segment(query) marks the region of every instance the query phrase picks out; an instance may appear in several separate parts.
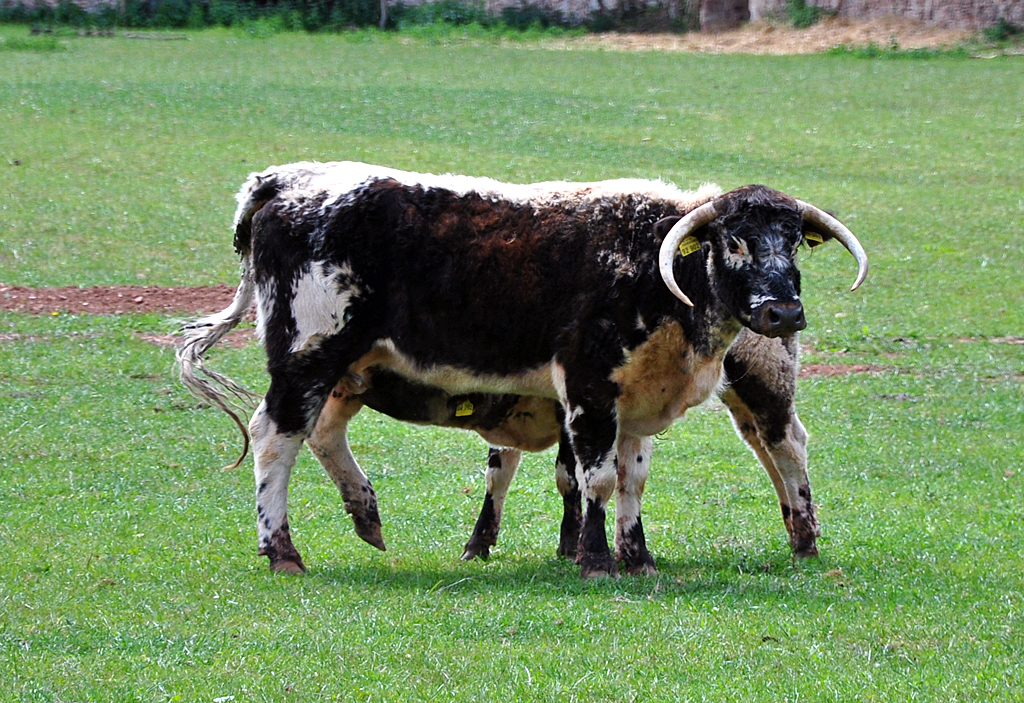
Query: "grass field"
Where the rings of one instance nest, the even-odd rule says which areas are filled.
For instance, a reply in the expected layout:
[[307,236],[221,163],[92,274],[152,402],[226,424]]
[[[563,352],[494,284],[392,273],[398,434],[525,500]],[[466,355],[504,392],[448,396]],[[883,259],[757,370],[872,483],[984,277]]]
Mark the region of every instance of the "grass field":
[[[0,50],[0,280],[8,285],[211,284],[237,280],[230,230],[235,191],[250,171],[294,160],[352,158],[418,170],[463,172],[514,180],[661,177],[687,187],[711,179],[726,187],[761,181],[835,212],[862,239],[873,269],[861,290],[850,295],[851,261],[838,247],[804,256],[807,363],[869,366],[875,372],[804,379],[798,404],[811,438],[811,473],[823,529],[820,559],[793,563],[772,487],[719,408],[711,404],[657,439],[643,517],[660,576],[582,584],[574,566],[555,558],[559,509],[550,453],[527,457],[510,495],[500,543],[488,564],[457,560],[483,495],[484,447],[471,435],[400,425],[366,410],[352,429],[351,442],[379,493],[388,551],[382,554],[357,540],[333,486],[307,453],[292,476],[291,526],[310,571],[302,578],[275,576],[256,555],[251,473],[218,469],[236,456],[237,433],[218,411],[198,408],[173,377],[172,353],[141,338],[171,331],[178,321],[155,315],[96,316],[0,314],[0,513],[0,701],[641,701],[1011,701],[1024,699],[1024,449],[1020,436],[1024,407],[1024,64],[1020,58],[861,59],[841,56],[757,57],[552,50],[539,43],[407,39],[377,35],[253,37],[213,30],[177,42],[68,37],[54,50]],[[217,350],[216,367],[259,389],[265,384],[259,348]],[[22,36],[24,27],[0,27],[0,35]]]

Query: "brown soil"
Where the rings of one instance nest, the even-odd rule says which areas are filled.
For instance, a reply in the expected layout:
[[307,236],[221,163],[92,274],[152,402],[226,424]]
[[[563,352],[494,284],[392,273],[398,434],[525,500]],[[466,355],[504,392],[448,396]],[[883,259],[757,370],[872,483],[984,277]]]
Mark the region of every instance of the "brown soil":
[[158,311],[164,313],[184,313],[195,314],[215,312],[229,306],[234,293],[234,287],[226,285],[199,287],[105,286],[85,288],[70,287],[56,288],[31,288],[0,285],[0,310],[34,314],[48,314],[64,312],[100,314],[116,314]]
[[931,27],[907,18],[887,17],[868,21],[853,21],[841,18],[831,18],[805,29],[795,29],[786,25],[763,21],[752,22],[738,29],[719,33],[655,34],[608,34],[588,35],[559,42],[566,49],[595,46],[611,49],[636,51],[649,50],[701,52],[715,53],[798,54],[822,52],[838,46],[861,47],[873,44],[882,47],[896,45],[901,49],[956,47],[975,35],[970,31]]
[[804,378],[811,377],[826,377],[841,376],[853,374],[880,375],[886,373],[893,373],[894,369],[881,366],[860,364],[807,364],[800,367],[800,377]]

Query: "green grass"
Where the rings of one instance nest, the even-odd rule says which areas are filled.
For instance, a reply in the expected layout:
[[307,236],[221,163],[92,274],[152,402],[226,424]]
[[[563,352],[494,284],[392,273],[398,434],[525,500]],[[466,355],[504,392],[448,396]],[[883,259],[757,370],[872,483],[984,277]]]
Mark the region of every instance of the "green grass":
[[[806,379],[800,386],[800,412],[811,433],[811,472],[824,531],[819,560],[793,563],[771,485],[716,405],[703,409],[659,439],[643,517],[660,576],[582,584],[574,566],[555,559],[560,502],[551,479],[552,453],[527,457],[511,493],[499,546],[488,564],[457,560],[483,495],[484,445],[469,435],[396,424],[367,411],[357,418],[350,441],[380,495],[388,553],[379,553],[356,539],[333,486],[306,452],[293,473],[292,533],[311,570],[301,579],[272,575],[256,555],[251,474],[218,468],[235,457],[238,436],[220,412],[198,408],[173,377],[171,353],[140,338],[173,329],[177,321],[158,316],[0,316],[0,427],[5,459],[0,479],[0,701],[402,700],[754,700],[1013,701],[1024,691],[1024,544],[1021,421],[1024,347],[999,339],[1024,335],[1021,236],[1024,232],[1024,77],[1020,59],[889,61],[835,55],[780,58],[568,51],[458,37],[440,42],[377,35],[248,37],[220,30],[173,42],[67,37],[65,51],[4,51],[0,70],[0,282],[27,285],[234,283],[238,268],[229,243],[234,193],[249,171],[297,159],[354,158],[420,170],[465,172],[516,180],[657,175],[681,184],[765,182],[833,211],[860,236],[873,260],[869,281],[853,295],[850,257],[826,247],[803,260],[810,363],[872,364],[885,374]],[[259,348],[217,350],[216,366],[257,389],[265,385]],[[25,28],[0,27],[7,40]]]

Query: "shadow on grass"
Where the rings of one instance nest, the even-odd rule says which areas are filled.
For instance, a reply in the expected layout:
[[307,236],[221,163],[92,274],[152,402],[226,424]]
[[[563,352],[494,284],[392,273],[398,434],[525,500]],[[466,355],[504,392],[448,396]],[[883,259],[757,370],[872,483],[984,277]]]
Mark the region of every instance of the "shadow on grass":
[[397,593],[500,594],[519,590],[546,591],[567,596],[602,593],[616,598],[687,597],[700,594],[712,597],[741,594],[752,602],[776,601],[799,590],[794,583],[806,575],[821,576],[831,568],[827,559],[794,560],[787,552],[770,553],[755,549],[730,549],[691,559],[657,559],[658,574],[653,576],[622,576],[616,579],[581,580],[577,564],[557,557],[494,557],[488,562],[465,562],[453,560],[443,564],[392,558],[374,562],[361,559],[354,563],[313,565],[304,578],[332,585]]

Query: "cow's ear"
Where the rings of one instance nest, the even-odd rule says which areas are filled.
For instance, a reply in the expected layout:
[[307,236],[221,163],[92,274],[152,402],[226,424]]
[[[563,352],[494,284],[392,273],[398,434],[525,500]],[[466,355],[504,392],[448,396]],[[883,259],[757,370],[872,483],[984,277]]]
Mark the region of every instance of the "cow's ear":
[[671,229],[681,218],[681,216],[669,216],[659,220],[654,224],[653,229],[654,236],[657,241],[663,241],[666,235]]
[[809,247],[813,248],[833,239],[833,235],[826,232],[822,232],[811,226],[805,220],[803,230],[804,241]]
[[[680,216],[668,216],[657,221],[653,227],[653,231],[656,241],[662,242],[674,225],[675,225],[683,218]],[[684,241],[691,241],[703,242],[708,240],[708,225],[702,225],[690,233]]]

